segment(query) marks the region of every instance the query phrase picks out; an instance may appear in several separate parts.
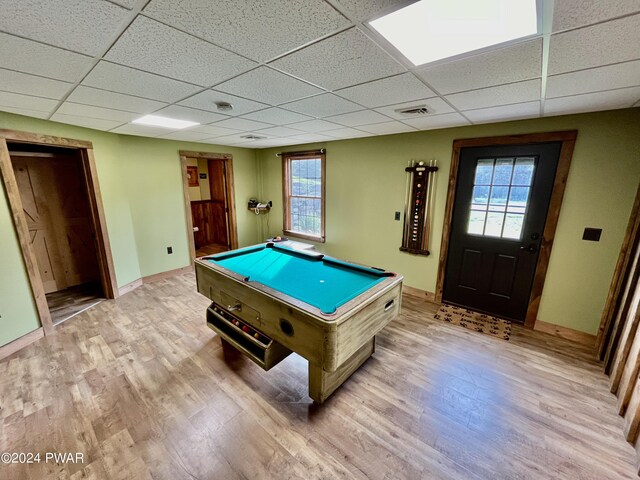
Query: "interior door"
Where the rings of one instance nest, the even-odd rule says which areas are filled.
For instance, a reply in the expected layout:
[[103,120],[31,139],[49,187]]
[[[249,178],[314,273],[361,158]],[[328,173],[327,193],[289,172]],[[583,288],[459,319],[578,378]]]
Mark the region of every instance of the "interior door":
[[520,322],[525,320],[556,171],[562,142],[540,144],[465,148],[461,150],[443,294],[443,301]]
[[212,207],[211,210],[211,220],[214,239],[215,244],[228,246],[230,249],[229,236],[228,207],[226,177],[226,166],[224,160],[214,160],[210,159],[208,162],[208,169]]
[[99,279],[99,270],[93,235],[88,199],[81,162],[79,158],[71,156],[37,156],[31,157],[26,154],[12,154],[12,163],[30,233],[31,240],[46,293],[60,290]]

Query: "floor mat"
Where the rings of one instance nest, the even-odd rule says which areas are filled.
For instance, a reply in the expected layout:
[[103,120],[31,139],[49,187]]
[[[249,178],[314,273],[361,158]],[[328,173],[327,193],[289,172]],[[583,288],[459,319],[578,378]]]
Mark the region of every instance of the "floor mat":
[[511,322],[503,319],[469,310],[463,307],[454,306],[443,303],[433,318],[442,320],[455,325],[458,325],[470,330],[489,335],[505,340],[509,340],[511,329]]

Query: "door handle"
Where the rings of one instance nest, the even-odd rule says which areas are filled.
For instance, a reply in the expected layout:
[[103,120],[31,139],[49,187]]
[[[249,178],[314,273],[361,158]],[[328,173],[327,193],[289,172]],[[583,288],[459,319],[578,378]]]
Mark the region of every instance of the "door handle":
[[524,246],[520,247],[521,252],[522,251],[526,251],[531,254],[533,254],[537,252],[538,251],[538,247],[534,244],[530,244],[532,245]]

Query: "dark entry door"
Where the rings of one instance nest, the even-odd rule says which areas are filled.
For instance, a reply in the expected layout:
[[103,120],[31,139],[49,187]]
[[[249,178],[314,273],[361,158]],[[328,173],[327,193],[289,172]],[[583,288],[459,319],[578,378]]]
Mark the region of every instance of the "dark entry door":
[[463,148],[461,152],[455,198],[443,295],[443,301],[467,307],[479,311],[521,322],[525,319],[561,146],[561,142],[543,144]]

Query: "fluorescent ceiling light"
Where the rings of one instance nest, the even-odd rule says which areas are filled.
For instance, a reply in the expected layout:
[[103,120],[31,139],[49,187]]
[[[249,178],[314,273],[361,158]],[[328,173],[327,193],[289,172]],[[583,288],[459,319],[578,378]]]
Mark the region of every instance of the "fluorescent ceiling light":
[[132,123],[136,124],[154,126],[167,128],[177,130],[199,125],[201,124],[197,122],[188,121],[153,115],[146,115],[133,121]]
[[422,0],[370,22],[371,26],[375,29],[415,65],[419,65],[458,55],[538,33],[536,0]]

